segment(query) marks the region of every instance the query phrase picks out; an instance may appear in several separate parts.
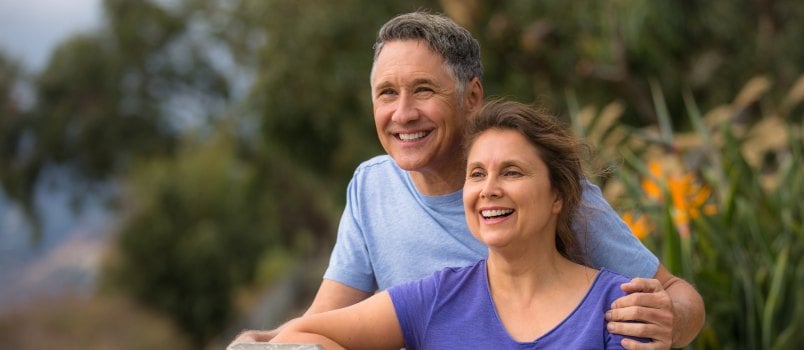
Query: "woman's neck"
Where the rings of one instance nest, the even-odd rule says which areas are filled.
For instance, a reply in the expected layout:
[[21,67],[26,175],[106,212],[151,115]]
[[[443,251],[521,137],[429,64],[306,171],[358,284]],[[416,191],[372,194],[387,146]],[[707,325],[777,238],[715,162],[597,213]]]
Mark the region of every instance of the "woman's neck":
[[567,274],[576,272],[575,263],[568,260],[559,253],[554,250],[541,253],[530,252],[520,253],[520,256],[514,257],[497,253],[490,251],[487,263],[489,280],[492,290],[499,288],[510,292],[515,290],[522,291],[529,290],[536,291],[543,288],[548,288]]
[[511,337],[519,341],[532,341],[555,327],[574,310],[589,290],[597,271],[588,267],[571,262],[554,250],[553,253],[547,253],[531,258],[510,260],[501,255],[490,253],[487,263],[487,272],[491,296],[501,322]]
[[518,256],[505,255],[490,251],[487,263],[487,271],[490,288],[493,295],[501,294],[523,300],[537,298],[543,291],[555,291],[561,289],[556,287],[583,284],[596,274],[596,270],[570,261],[553,248],[546,251],[538,252],[531,251],[525,252],[520,252]]

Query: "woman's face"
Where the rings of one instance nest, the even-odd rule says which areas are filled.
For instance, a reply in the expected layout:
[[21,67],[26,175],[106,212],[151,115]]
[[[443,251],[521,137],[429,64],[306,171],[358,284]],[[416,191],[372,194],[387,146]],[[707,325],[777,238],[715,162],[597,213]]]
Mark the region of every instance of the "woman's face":
[[491,248],[500,248],[535,240],[554,239],[557,218],[562,206],[561,200],[551,186],[548,169],[541,157],[538,149],[534,146],[521,134],[514,130],[491,129],[481,133],[472,145],[468,153],[467,167],[463,195],[467,225],[476,238]]

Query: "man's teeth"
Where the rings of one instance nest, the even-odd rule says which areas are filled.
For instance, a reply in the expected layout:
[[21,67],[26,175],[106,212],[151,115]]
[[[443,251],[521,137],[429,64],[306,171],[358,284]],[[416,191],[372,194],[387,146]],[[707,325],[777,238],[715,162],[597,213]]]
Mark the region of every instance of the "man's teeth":
[[423,131],[419,132],[413,133],[404,134],[406,133],[401,133],[399,134],[399,138],[404,141],[406,141],[415,140],[423,137],[427,135],[427,133]]
[[483,210],[482,209],[481,214],[484,218],[488,218],[502,216],[506,216],[512,213],[514,211],[511,209],[496,209],[494,210]]

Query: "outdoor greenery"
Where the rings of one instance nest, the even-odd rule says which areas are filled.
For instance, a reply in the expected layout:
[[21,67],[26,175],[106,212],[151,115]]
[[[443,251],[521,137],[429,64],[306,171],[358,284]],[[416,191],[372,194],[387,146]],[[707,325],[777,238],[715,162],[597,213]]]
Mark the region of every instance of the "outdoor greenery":
[[[167,318],[194,348],[220,347],[263,289],[276,283],[289,271],[318,272],[333,243],[347,181],[359,162],[382,152],[375,135],[368,82],[374,38],[381,24],[396,14],[423,8],[445,13],[470,30],[481,42],[486,96],[502,96],[543,105],[565,119],[596,149],[588,167],[607,198],[670,271],[696,285],[706,301],[707,324],[690,349],[783,349],[804,347],[804,264],[802,169],[804,90],[803,4],[796,0],[720,1],[460,1],[374,1],[190,0],[158,1],[104,0],[104,27],[61,42],[43,71],[33,72],[0,53],[0,181],[4,193],[25,208],[38,241],[34,194],[47,172],[70,178],[78,209],[86,194],[106,196],[118,219],[98,298],[131,298],[124,308],[143,307]],[[297,303],[308,303],[310,286],[305,285]]]
[[[616,110],[597,114],[589,110],[576,114],[574,119],[577,129],[586,131],[587,140],[607,146],[595,159],[613,159],[609,149],[619,149],[625,164],[606,176],[604,189],[608,198],[624,209],[623,218],[637,235],[657,254],[668,269],[695,285],[704,298],[707,310],[707,325],[691,347],[703,349],[795,349],[804,345],[804,339],[799,333],[804,315],[804,230],[803,226],[804,171],[800,166],[804,144],[801,112],[804,107],[804,79],[803,75],[779,101],[768,97],[772,84],[763,76],[749,81],[733,101],[702,114],[691,94],[684,94],[688,107],[682,112],[694,127],[687,132],[673,132],[667,119],[656,128],[623,132],[615,121],[619,116]],[[658,114],[663,120],[669,117],[658,94]],[[757,107],[747,122],[737,121],[751,107]],[[607,134],[600,130],[614,129]]]

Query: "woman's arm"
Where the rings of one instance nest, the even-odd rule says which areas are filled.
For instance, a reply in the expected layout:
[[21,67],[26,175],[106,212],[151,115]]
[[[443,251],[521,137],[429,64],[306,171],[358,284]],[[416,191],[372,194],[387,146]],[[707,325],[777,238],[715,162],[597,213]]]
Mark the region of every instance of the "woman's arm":
[[344,308],[305,316],[294,320],[287,324],[272,341],[280,343],[315,343],[323,345],[328,349],[346,348],[351,349],[399,349],[405,346],[402,334],[393,304],[387,291],[383,291],[357,304]]

